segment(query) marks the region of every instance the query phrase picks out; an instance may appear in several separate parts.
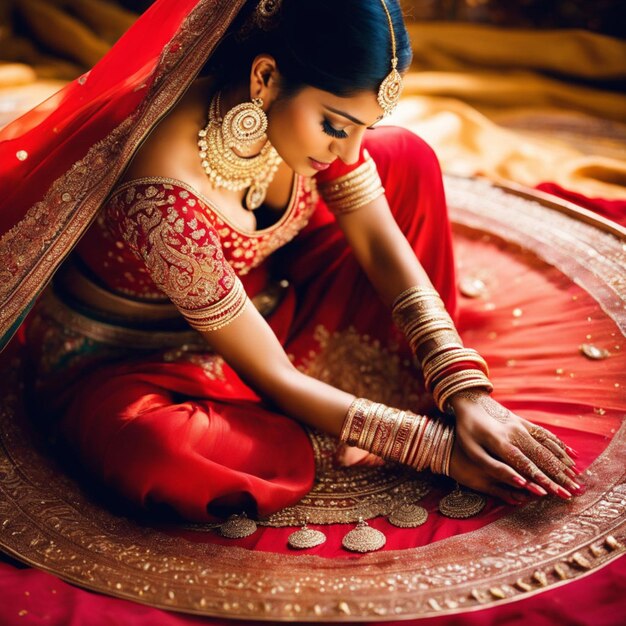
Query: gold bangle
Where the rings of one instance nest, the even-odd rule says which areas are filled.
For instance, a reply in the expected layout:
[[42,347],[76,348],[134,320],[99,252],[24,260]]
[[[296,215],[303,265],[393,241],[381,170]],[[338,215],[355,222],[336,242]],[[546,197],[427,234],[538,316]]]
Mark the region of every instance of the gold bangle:
[[444,344],[445,343],[459,343],[461,348],[463,345],[460,337],[456,331],[442,330],[443,331],[438,331],[432,336],[425,336],[418,342],[414,342],[414,346],[415,354],[418,355],[421,346],[430,340],[435,342],[435,346]]
[[402,424],[396,436],[396,442],[392,451],[393,456],[398,462],[402,462],[406,455],[410,440],[413,434],[413,426],[417,418],[417,415],[409,411],[401,411],[402,420]]
[[422,421],[424,417],[413,413],[407,410],[407,415],[411,417],[411,421],[409,425],[409,431],[407,437],[400,460],[401,463],[406,464],[409,457],[412,451],[414,443]]
[[[486,363],[482,357],[475,351],[470,349],[463,349],[443,354],[437,363],[429,363],[423,366],[423,373],[426,387],[430,388],[432,382],[439,376],[449,367],[458,363],[469,362],[480,366],[481,371],[488,377],[488,368]],[[447,377],[434,385],[437,386],[449,378]],[[465,371],[469,369],[477,369],[467,367]]]
[[429,419],[421,439],[416,456],[412,465],[417,471],[422,471],[425,466],[423,462],[427,457],[432,440],[434,425],[434,419]]
[[376,416],[382,405],[374,402],[368,411],[368,413],[365,426],[359,438],[357,445],[360,449],[369,450],[371,449],[371,442],[376,434],[379,423]]
[[383,409],[380,415],[377,433],[377,436],[374,441],[371,451],[378,456],[383,457],[383,452],[390,437],[393,426],[392,414],[386,412],[389,407],[382,405]]
[[438,320],[433,320],[416,330],[411,332],[411,336],[406,338],[410,344],[413,344],[425,335],[427,335],[435,331],[454,331],[455,329],[451,321],[452,320],[445,320],[442,319]]
[[462,390],[472,388],[486,388],[490,393],[493,389],[493,386],[489,380],[483,373],[478,370],[467,370],[464,372],[471,373],[465,377],[452,382],[444,388],[433,392],[433,399],[441,411],[446,412],[446,405],[450,397]]
[[392,303],[392,310],[394,310],[402,305],[404,300],[410,297],[421,295],[440,298],[439,293],[432,287],[414,286],[406,289],[399,294]]
[[412,446],[411,451],[407,458],[406,464],[412,467],[415,467],[416,461],[420,453],[422,444],[426,430],[431,419],[423,415],[423,418],[420,422],[417,429]]
[[372,402],[363,398],[356,398],[349,407],[340,435],[340,440],[349,445],[355,445],[365,424],[368,409]]
[[488,381],[488,379],[481,370],[473,369],[467,369],[451,374],[433,388],[432,393],[436,403],[439,404],[438,399],[444,395],[448,395],[450,389],[456,386],[457,384],[472,380]]
[[493,385],[488,379],[484,378],[482,379],[477,379],[465,381],[462,381],[453,388],[448,390],[445,394],[440,397],[440,400],[437,405],[443,413],[449,413],[452,411],[448,406],[451,397],[463,390],[470,389],[482,389],[489,393],[493,392]]
[[450,468],[451,458],[453,450],[455,438],[455,431],[451,426],[449,429],[447,450],[446,451],[446,459],[443,473],[447,476],[450,476]]
[[392,408],[389,418],[392,425],[391,431],[381,455],[384,458],[393,461],[398,460],[393,454],[395,447],[397,434],[402,424],[402,412]]
[[436,358],[436,357],[445,352],[451,352],[455,350],[463,349],[465,347],[463,345],[457,342],[453,342],[451,343],[447,343],[437,344],[428,352],[423,356],[420,360],[422,364],[422,369],[425,370],[426,366]]

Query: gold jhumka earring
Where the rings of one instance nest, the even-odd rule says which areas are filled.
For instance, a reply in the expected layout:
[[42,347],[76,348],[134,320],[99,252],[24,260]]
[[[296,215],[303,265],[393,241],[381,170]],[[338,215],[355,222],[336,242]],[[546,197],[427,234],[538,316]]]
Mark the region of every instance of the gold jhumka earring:
[[212,99],[209,109],[207,126],[199,131],[198,138],[199,154],[203,168],[214,186],[234,191],[238,191],[248,188],[244,202],[247,210],[254,210],[263,204],[269,186],[282,159],[268,140],[258,155],[248,157],[237,154],[234,150],[246,151],[265,136],[268,123],[267,117],[262,108],[263,101],[259,98],[254,98],[251,102],[239,104],[228,111],[222,119],[220,111],[221,94],[219,91]]
[[475,492],[462,490],[458,482],[455,488],[452,492],[441,499],[438,506],[439,511],[447,517],[455,519],[463,519],[475,516],[482,511],[487,502],[486,498],[482,495]]
[[397,68],[398,60],[397,55],[395,35],[391,16],[385,0],[381,0],[382,5],[386,14],[390,31],[392,51],[391,67],[391,71],[383,81],[380,86],[378,92],[377,99],[386,116],[392,113],[399,101],[403,86],[402,77]]
[[382,532],[369,526],[362,516],[359,519],[356,527],[345,535],[342,541],[343,547],[350,551],[363,553],[377,550],[383,548],[386,542],[386,537]]

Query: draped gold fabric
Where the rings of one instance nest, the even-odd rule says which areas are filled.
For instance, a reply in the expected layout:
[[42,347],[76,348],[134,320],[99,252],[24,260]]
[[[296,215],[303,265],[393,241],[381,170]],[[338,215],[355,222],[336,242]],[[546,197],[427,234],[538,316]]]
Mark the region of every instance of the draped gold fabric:
[[[426,139],[435,149],[445,170],[450,173],[481,174],[498,182],[514,182],[529,186],[550,181],[587,196],[614,199],[626,197],[626,96],[613,86],[626,79],[626,41],[580,30],[538,31],[498,28],[484,25],[438,22],[408,23],[414,50],[414,65],[407,79],[403,101],[390,122],[410,128]],[[59,88],[59,80],[38,79],[32,65],[0,64],[0,125]],[[109,30],[102,21],[99,26],[93,20],[81,24],[106,49],[108,44],[102,35]],[[71,61],[75,63],[84,56],[76,50]],[[41,34],[48,49],[53,44]],[[79,39],[66,44],[79,47]],[[81,15],[71,17],[79,23]]]

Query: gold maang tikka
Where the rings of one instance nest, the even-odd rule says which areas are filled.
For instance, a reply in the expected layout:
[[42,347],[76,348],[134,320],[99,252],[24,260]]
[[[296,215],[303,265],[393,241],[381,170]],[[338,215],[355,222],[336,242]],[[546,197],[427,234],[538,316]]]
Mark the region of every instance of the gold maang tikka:
[[382,82],[379,88],[377,98],[379,104],[383,110],[385,115],[391,114],[399,102],[403,86],[402,77],[397,68],[398,63],[395,34],[391,16],[385,0],[381,0],[388,21],[391,39],[392,53],[391,65],[392,67],[391,71]]
[[220,112],[221,94],[219,91],[213,98],[209,107],[207,126],[199,131],[198,138],[199,153],[202,166],[214,187],[237,191],[248,189],[244,201],[247,210],[254,210],[263,204],[269,186],[282,160],[268,139],[258,155],[247,157],[237,155],[236,149],[243,151],[264,137],[267,126],[267,118],[262,108],[262,101],[258,99],[238,105],[227,112],[223,118]]

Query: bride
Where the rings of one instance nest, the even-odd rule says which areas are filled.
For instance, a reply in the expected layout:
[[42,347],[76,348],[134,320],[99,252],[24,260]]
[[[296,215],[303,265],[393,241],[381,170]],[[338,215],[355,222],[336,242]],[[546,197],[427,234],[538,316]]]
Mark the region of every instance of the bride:
[[[344,444],[343,463],[378,463],[383,459],[453,477],[459,483],[514,504],[550,494],[567,500],[580,491],[571,449],[550,432],[514,414],[492,398],[487,364],[477,352],[463,345],[455,328],[456,288],[451,237],[439,167],[431,148],[408,131],[380,124],[397,104],[412,52],[397,0],[206,2],[158,0],[99,65],[43,105],[3,131],[3,183],[12,183],[2,207],[3,333],[7,342],[54,271],[54,279],[25,321],[25,338],[35,366],[34,383],[41,418],[60,432],[86,468],[125,497],[144,506],[167,506],[191,521],[215,520],[235,510],[262,517],[297,502],[312,488],[315,468],[312,447],[304,425],[330,434]],[[386,373],[386,385],[371,385],[367,371],[356,377],[334,346],[342,344],[377,355],[373,366]]]

